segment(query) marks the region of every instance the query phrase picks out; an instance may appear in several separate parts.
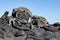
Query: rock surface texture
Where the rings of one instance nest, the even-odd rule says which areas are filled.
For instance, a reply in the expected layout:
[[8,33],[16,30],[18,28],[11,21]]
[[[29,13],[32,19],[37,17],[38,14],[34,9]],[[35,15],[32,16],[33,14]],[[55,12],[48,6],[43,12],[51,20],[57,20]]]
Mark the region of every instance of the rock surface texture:
[[7,10],[2,17],[0,19],[0,40],[60,40],[60,23],[57,22],[53,24],[49,24],[46,18],[45,18],[41,16],[33,16],[32,14],[27,8],[23,7],[18,7],[20,8],[14,8],[12,12],[12,15],[10,16],[8,16],[9,12]]

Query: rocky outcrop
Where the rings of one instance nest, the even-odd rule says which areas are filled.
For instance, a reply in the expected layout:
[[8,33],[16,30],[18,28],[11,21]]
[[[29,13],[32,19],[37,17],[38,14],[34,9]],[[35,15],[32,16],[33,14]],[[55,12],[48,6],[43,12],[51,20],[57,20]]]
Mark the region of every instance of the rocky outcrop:
[[45,18],[41,16],[33,16],[32,14],[27,8],[23,7],[18,7],[20,8],[14,8],[12,12],[12,15],[10,16],[8,16],[9,12],[7,10],[5,13],[0,19],[0,40],[60,40],[60,23],[49,24],[46,18]]

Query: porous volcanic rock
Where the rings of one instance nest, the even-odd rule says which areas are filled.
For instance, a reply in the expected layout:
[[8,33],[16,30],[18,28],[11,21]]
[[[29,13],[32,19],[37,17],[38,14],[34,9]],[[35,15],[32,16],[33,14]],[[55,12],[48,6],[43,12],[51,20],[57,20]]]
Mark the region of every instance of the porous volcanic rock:
[[14,8],[12,12],[12,15],[10,16],[8,16],[9,12],[7,10],[2,17],[0,19],[0,40],[60,40],[60,23],[57,22],[53,24],[49,24],[49,23],[46,18],[45,18],[41,16],[36,16],[32,15],[32,14],[29,9],[28,9],[24,7],[20,7],[18,8]]

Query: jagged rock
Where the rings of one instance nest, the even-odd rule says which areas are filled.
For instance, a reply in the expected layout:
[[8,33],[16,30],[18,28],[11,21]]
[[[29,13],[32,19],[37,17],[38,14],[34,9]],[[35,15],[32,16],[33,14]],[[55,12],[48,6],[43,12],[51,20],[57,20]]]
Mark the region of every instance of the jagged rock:
[[12,16],[8,16],[8,15],[9,14],[5,15],[6,13],[10,13],[6,11],[5,13],[0,19],[0,40],[60,40],[60,23],[49,24],[47,20],[46,19],[46,18],[39,16],[32,16],[31,12],[26,8],[24,7],[20,7],[18,8],[14,8],[12,12]]
[[12,20],[12,27],[13,27],[20,30],[29,30],[30,25],[26,23],[22,23],[19,21],[14,20],[13,22]]
[[52,25],[57,27],[58,26],[60,26],[60,23],[57,22]]
[[38,16],[33,16],[32,18],[32,22],[33,26],[36,25],[38,29],[39,28],[44,26],[48,26],[48,22],[44,17]]
[[12,16],[17,18],[21,20],[21,19],[28,20],[30,16],[31,17],[32,16],[31,12],[26,8],[24,7],[21,7],[13,9],[13,11]]
[[59,28],[52,26],[42,26],[44,27],[40,27],[46,30],[47,32],[47,30],[53,32],[59,31],[58,30]]
[[46,39],[51,40],[60,40],[60,32],[56,32],[46,31],[45,34]]
[[8,17],[9,12],[7,10],[1,18],[5,20],[3,21],[8,23],[9,19],[9,15]]
[[43,40],[45,40],[45,36],[44,35],[45,31],[46,30],[42,29],[38,28],[40,29],[33,29],[33,32],[35,32],[36,39]]

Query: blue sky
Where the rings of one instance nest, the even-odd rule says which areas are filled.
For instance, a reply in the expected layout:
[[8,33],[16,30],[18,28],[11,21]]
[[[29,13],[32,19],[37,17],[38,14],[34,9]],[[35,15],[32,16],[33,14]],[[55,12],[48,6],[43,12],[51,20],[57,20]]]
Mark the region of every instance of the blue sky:
[[21,7],[26,7],[31,11],[33,15],[36,15],[45,17],[48,21],[50,23],[60,22],[60,0],[0,0],[0,18],[4,13],[5,11],[9,11],[9,15],[11,15],[13,7],[14,8],[20,7],[23,6]]

